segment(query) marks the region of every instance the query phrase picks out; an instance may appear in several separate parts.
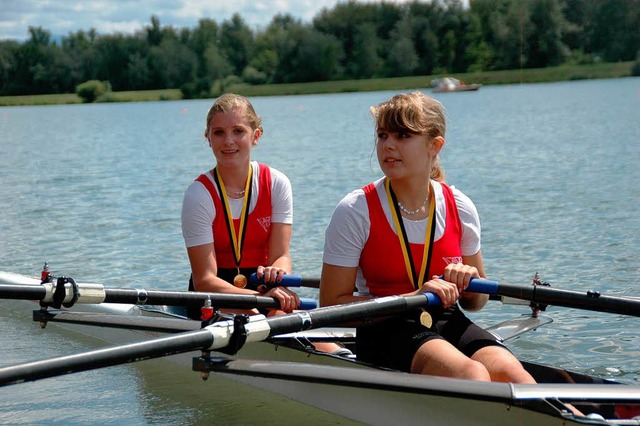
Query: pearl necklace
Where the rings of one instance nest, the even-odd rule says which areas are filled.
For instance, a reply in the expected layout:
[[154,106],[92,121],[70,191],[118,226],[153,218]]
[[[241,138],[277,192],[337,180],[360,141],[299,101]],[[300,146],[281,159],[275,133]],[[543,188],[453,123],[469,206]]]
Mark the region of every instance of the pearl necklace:
[[241,190],[243,191],[230,191],[232,194],[240,196],[245,194],[245,190]]
[[429,194],[428,192],[427,196],[423,202],[417,209],[413,210],[409,210],[404,207],[400,201],[396,202],[401,211],[408,215],[414,215],[418,213],[423,207],[425,207],[429,199]]

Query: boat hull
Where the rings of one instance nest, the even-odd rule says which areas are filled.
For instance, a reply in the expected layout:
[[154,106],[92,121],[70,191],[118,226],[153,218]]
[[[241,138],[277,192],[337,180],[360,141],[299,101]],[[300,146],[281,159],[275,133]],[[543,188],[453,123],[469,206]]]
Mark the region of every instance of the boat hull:
[[434,93],[438,93],[457,92],[462,92],[475,91],[479,90],[482,85],[480,84],[468,84],[470,85],[456,86],[452,88],[446,87],[437,87],[432,89],[433,94]]

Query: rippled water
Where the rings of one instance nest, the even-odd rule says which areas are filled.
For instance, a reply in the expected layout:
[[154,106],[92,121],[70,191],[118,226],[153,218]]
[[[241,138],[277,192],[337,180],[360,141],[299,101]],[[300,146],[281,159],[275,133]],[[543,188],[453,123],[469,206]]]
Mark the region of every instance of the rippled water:
[[[447,143],[442,154],[448,182],[463,190],[477,203],[483,226],[483,251],[489,277],[505,282],[529,283],[536,270],[555,287],[640,297],[639,219],[640,191],[640,78],[543,84],[483,87],[479,92],[435,95],[446,106],[448,117]],[[210,100],[168,102],[0,108],[0,270],[35,275],[47,260],[55,273],[71,276],[84,282],[101,282],[109,286],[185,289],[189,271],[180,229],[180,210],[183,191],[196,176],[214,164],[202,134]],[[366,93],[254,98],[254,105],[264,120],[265,134],[252,156],[285,172],[293,182],[295,214],[292,253],[297,274],[319,276],[324,230],[335,205],[344,194],[380,176],[373,152],[373,130],[367,107],[391,97],[391,92]],[[243,419],[226,404],[203,406],[170,398],[171,381],[150,384],[146,364],[118,367],[0,389],[0,423],[88,423],[90,418],[102,423],[193,423],[226,418],[232,423],[271,422],[263,407],[243,411]],[[632,383],[640,382],[640,338],[637,318],[552,307],[547,310],[554,323],[510,342],[510,346],[521,359],[564,367]],[[3,315],[0,324],[0,365],[87,350],[93,344],[41,330],[27,319]],[[472,318],[485,325],[526,313],[524,308],[492,303]]]

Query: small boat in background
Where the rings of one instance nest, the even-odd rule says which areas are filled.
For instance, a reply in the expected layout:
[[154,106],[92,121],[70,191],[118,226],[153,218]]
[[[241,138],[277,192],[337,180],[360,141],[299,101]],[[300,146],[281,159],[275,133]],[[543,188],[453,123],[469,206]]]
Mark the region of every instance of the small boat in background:
[[472,91],[476,91],[483,85],[479,84],[467,84],[455,78],[449,77],[445,77],[441,78],[437,77],[431,81],[432,92],[437,93],[451,92]]

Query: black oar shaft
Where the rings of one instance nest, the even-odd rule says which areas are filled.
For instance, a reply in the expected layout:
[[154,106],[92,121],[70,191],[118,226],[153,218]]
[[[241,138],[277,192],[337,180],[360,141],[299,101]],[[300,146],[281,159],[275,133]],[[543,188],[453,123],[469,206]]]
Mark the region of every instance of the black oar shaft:
[[15,284],[0,284],[0,298],[5,299],[30,300],[42,300],[46,295],[46,289],[41,286]]
[[221,308],[236,308],[240,309],[249,308],[278,308],[279,304],[274,298],[264,296],[237,294],[213,293],[148,290],[127,289],[105,289],[105,298],[104,302],[111,303],[120,303],[162,305],[189,306],[202,306],[207,299],[211,300],[213,306]]
[[185,352],[212,345],[213,336],[207,329],[173,336],[120,346],[106,348],[89,352],[56,358],[47,360],[37,361],[0,369],[0,386],[14,384],[62,375],[70,373],[90,370],[110,366]]
[[582,292],[558,289],[543,285],[524,286],[499,283],[495,281],[482,279],[472,279],[469,285],[469,291],[509,297],[544,304],[595,311],[635,316],[640,316],[640,300],[637,299],[603,295],[594,291]]
[[364,321],[377,317],[396,314],[439,303],[432,298],[421,295],[408,297],[390,297],[361,302],[324,307],[302,313],[273,317],[267,320],[271,329],[270,336],[314,328],[319,328],[337,324],[342,324],[357,320]]
[[498,284],[498,293],[503,296],[516,298],[544,304],[589,310],[601,312],[614,313],[635,316],[640,316],[640,300],[613,296],[601,295],[600,293],[591,291],[587,292],[582,292],[558,289],[546,286],[524,286],[504,284]]
[[[113,289],[105,288],[98,284],[85,284],[79,283],[77,287],[79,293],[75,303],[120,303],[181,306],[203,306],[208,298],[214,307],[221,308],[236,308],[240,309],[259,308],[280,308],[277,300],[271,297],[246,294],[209,293],[199,292],[128,289]],[[0,298],[7,299],[36,300],[50,302],[54,288],[52,284],[44,285],[14,284],[0,284]],[[67,294],[63,301],[68,303],[73,297],[70,284],[66,284]]]
[[[0,368],[0,386],[18,383],[94,369],[201,349],[218,349],[228,346],[234,329],[234,321],[223,321],[207,327],[205,329],[147,341],[92,351],[90,352],[2,368]],[[248,342],[261,341],[274,335],[333,325],[357,319],[365,319],[402,312],[408,309],[423,307],[434,303],[434,299],[424,296],[391,297],[344,305],[325,307],[310,311],[298,312],[286,315],[259,319],[253,316],[245,326]]]

